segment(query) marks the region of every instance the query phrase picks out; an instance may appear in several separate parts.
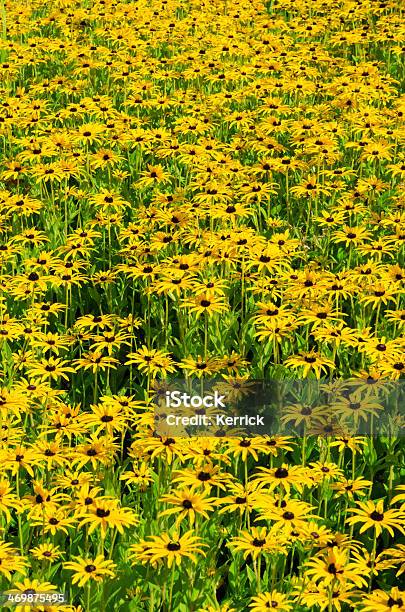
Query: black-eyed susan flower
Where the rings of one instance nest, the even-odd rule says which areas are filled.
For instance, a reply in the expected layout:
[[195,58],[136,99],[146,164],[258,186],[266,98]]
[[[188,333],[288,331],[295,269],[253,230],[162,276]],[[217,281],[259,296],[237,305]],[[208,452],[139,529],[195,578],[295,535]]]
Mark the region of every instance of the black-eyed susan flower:
[[195,298],[183,300],[182,305],[185,308],[191,313],[195,314],[198,319],[201,315],[210,316],[217,314],[222,313],[228,310],[228,307],[224,300],[221,296],[218,296],[211,292],[206,292],[193,297]]
[[85,353],[84,352],[82,357],[77,359],[72,362],[76,367],[76,371],[85,370],[92,370],[93,374],[99,371],[103,371],[107,369],[115,369],[119,361],[115,358],[111,356],[106,355],[99,351],[89,351]]
[[[318,517],[310,512],[315,508],[305,502],[288,499],[276,503],[269,508],[260,511],[259,515],[261,519],[270,520],[274,523],[274,527],[284,532],[290,533],[295,530],[304,529],[309,518],[310,520]],[[261,502],[259,501],[258,505],[260,506]]]
[[216,372],[220,371],[220,364],[217,357],[213,357],[209,356],[205,357],[199,355],[195,358],[189,357],[183,359],[179,365],[179,367],[183,369],[190,374],[196,376],[197,378],[201,378],[204,376],[209,376]]
[[361,526],[359,532],[360,534],[369,529],[374,529],[377,538],[385,528],[393,538],[395,529],[399,530],[402,534],[404,531],[403,521],[404,517],[400,510],[391,508],[385,510],[383,499],[376,502],[369,500],[364,502],[360,501],[357,502],[357,508],[348,508],[348,512],[354,515],[345,520],[350,525],[355,525],[359,523]]
[[342,230],[333,231],[332,238],[335,242],[339,243],[343,242],[347,246],[352,245],[356,246],[364,243],[365,241],[370,239],[370,232],[363,226],[351,226],[345,225]]
[[42,561],[46,561],[50,563],[57,560],[61,557],[62,553],[59,546],[55,545],[52,543],[43,543],[29,550],[30,552],[35,559]]
[[242,552],[245,560],[250,554],[254,560],[264,553],[277,553],[285,552],[285,548],[286,538],[279,533],[273,528],[269,530],[265,527],[253,527],[249,530],[242,530],[239,535],[231,539],[227,545],[235,552]]
[[169,353],[168,352],[156,349],[148,349],[148,347],[144,345],[138,351],[127,355],[128,359],[125,365],[129,365],[133,364],[137,366],[141,372],[146,373],[155,378],[158,374],[166,375],[165,374],[174,372],[176,369],[174,362]]
[[8,480],[4,478],[0,480],[0,510],[6,517],[10,522],[11,518],[10,510],[13,509],[18,511],[22,511],[24,507],[22,500],[13,492],[13,488]]
[[231,474],[221,471],[220,466],[214,466],[212,462],[208,462],[203,465],[192,468],[188,468],[176,471],[174,474],[173,483],[179,482],[183,485],[187,485],[197,487],[201,487],[210,491],[212,487],[217,487],[225,491],[226,485],[232,478]]
[[380,589],[377,589],[366,595],[362,601],[362,605],[361,610],[365,612],[389,612],[393,611],[400,612],[404,609],[405,595],[405,591],[400,590],[398,587],[392,587],[388,592]]
[[[162,560],[170,568],[174,565],[179,566],[183,560],[188,560],[196,564],[199,555],[206,556],[203,548],[206,544],[190,530],[181,535],[175,531],[157,536],[150,536],[145,542],[146,548],[147,561],[153,564]],[[142,560],[142,552],[138,557]]]
[[292,356],[286,359],[284,363],[286,367],[289,367],[295,369],[302,368],[302,375],[305,379],[311,371],[314,373],[318,380],[323,372],[327,373],[330,370],[335,368],[335,365],[333,361],[314,350],[307,352],[308,353],[303,352],[297,355]]
[[167,183],[170,179],[170,173],[166,172],[161,165],[155,165],[149,164],[148,169],[141,173],[141,177],[136,184],[137,188],[151,187],[158,184]]
[[52,380],[57,381],[60,377],[68,381],[68,373],[74,372],[74,369],[69,365],[67,360],[63,360],[57,357],[50,356],[49,358],[40,360],[40,361],[29,364],[29,371],[32,376],[37,376],[41,381]]
[[365,578],[362,569],[358,568],[350,559],[347,550],[340,550],[336,547],[332,547],[324,554],[317,558],[310,559],[307,563],[306,575],[317,582],[319,581],[323,586],[327,586],[334,582],[343,584],[347,582],[351,582],[360,588],[368,583]]
[[65,562],[63,565],[65,568],[74,572],[72,578],[72,583],[82,587],[89,581],[93,580],[97,582],[101,582],[105,579],[114,577],[116,564],[111,560],[106,560],[103,555],[99,555],[93,559],[85,558],[74,556],[72,561]]
[[347,496],[347,498],[353,500],[355,496],[363,497],[367,492],[372,484],[372,482],[361,477],[354,479],[348,479],[344,478],[337,482],[332,484],[332,488],[338,496]]
[[255,461],[258,461],[258,457],[263,448],[263,442],[262,438],[258,436],[258,437],[247,438],[245,437],[239,437],[233,438],[228,441],[228,447],[225,453],[230,454],[234,457],[240,457],[243,462],[247,461],[249,456],[253,457]]
[[293,604],[292,600],[282,593],[274,590],[270,592],[267,591],[259,594],[252,598],[249,608],[252,612],[265,612],[269,609],[276,609],[282,612],[288,612],[293,609]]
[[15,547],[10,543],[0,541],[0,573],[4,575],[8,580],[12,580],[12,575],[16,572],[23,574],[27,573],[26,567],[28,564],[25,557],[21,556],[17,551]]
[[176,438],[169,436],[159,436],[157,437],[149,437],[146,439],[139,439],[134,441],[132,448],[134,452],[141,448],[148,453],[151,459],[162,456],[170,465],[176,456],[181,460],[185,449],[181,439],[182,438]]
[[65,509],[61,508],[57,509],[52,509],[50,508],[30,518],[29,523],[32,527],[38,527],[41,534],[44,536],[49,535],[54,536],[59,533],[62,533],[68,535],[70,529],[71,533],[76,523],[76,518],[69,516]]
[[108,529],[117,529],[120,534],[124,533],[124,529],[136,524],[139,522],[135,514],[130,508],[120,507],[118,500],[112,500],[108,499],[102,500],[94,500],[94,503],[88,506],[84,515],[77,514],[79,528],[85,524],[89,524],[88,531],[89,534],[100,528],[101,537],[104,538]]
[[161,516],[171,515],[176,516],[176,525],[178,526],[185,518],[192,528],[198,515],[208,520],[209,516],[208,512],[213,512],[217,501],[215,497],[208,497],[208,491],[197,491],[196,488],[185,487],[161,497],[161,501],[170,506],[172,506],[160,513]]
[[391,564],[395,565],[400,565],[396,573],[396,577],[402,575],[405,571],[405,544],[400,544],[400,543],[395,546],[391,548],[386,548],[381,555],[387,558]]
[[106,465],[112,461],[117,446],[110,434],[96,436],[95,434],[91,434],[88,440],[70,449],[69,453],[71,460],[71,465],[75,466],[78,469],[88,463],[92,465],[95,470],[99,464]]
[[131,470],[126,471],[121,474],[120,479],[124,481],[129,485],[135,485],[142,492],[146,491],[146,490],[154,480],[152,471],[148,465],[144,462],[137,465],[133,465]]
[[341,583],[337,582],[331,587],[330,585],[326,586],[322,583],[317,584],[313,581],[302,583],[298,583],[294,593],[297,597],[299,601],[309,608],[316,606],[325,610],[329,607],[338,612],[343,612],[345,604],[351,606],[355,601],[357,592],[355,584],[351,582]]
[[269,468],[259,467],[257,471],[253,477],[257,482],[261,488],[268,487],[271,491],[280,486],[289,494],[291,488],[297,489],[298,491],[302,492],[305,486],[309,486],[311,483],[306,469],[298,465],[288,466],[290,465],[284,463],[280,466],[275,468]]
[[239,512],[240,516],[246,513],[250,513],[259,506],[259,500],[263,499],[261,493],[257,491],[256,483],[252,482],[248,482],[245,486],[237,482],[230,482],[227,486],[227,491],[228,495],[220,498],[218,502],[221,506],[219,513],[220,514],[227,512]]

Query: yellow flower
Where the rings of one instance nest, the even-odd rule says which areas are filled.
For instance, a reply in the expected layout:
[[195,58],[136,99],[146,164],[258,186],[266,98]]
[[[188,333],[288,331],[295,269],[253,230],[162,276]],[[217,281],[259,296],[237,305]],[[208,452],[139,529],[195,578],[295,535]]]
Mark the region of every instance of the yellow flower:
[[404,513],[396,509],[392,509],[384,510],[384,503],[382,499],[376,502],[369,500],[365,502],[357,502],[357,508],[348,508],[348,512],[355,515],[346,519],[348,525],[362,524],[359,531],[360,535],[369,529],[374,529],[376,538],[380,535],[385,528],[394,538],[394,529],[398,529],[401,533],[405,534],[404,521],[405,517]]
[[78,584],[79,587],[83,587],[88,581],[93,580],[97,582],[102,582],[104,579],[109,577],[114,578],[115,574],[114,570],[117,564],[110,560],[105,560],[103,555],[99,555],[94,559],[86,558],[82,558],[79,556],[72,556],[76,560],[63,563],[63,567],[74,572],[72,579],[72,584]]
[[207,292],[200,294],[191,299],[182,300],[182,306],[186,308],[191,313],[195,313],[197,318],[204,314],[204,315],[211,316],[218,313],[222,313],[228,310],[228,306],[224,301],[222,297],[210,292]]
[[135,364],[141,372],[151,375],[155,377],[159,374],[165,374],[174,372],[176,368],[173,361],[170,356],[170,354],[165,351],[154,349],[149,349],[144,345],[137,352],[127,354],[128,359],[125,363],[129,365]]
[[335,545],[320,557],[311,559],[305,564],[308,568],[306,571],[306,576],[320,582],[324,587],[336,582],[343,584],[350,581],[360,588],[367,585],[367,581],[364,575],[363,570],[358,568],[357,565],[350,561],[346,550],[340,550]]
[[405,591],[401,591],[398,587],[392,587],[389,592],[378,589],[373,591],[362,599],[362,612],[402,612],[405,608]]
[[335,367],[334,362],[328,358],[313,350],[306,353],[304,352],[288,358],[284,363],[285,366],[290,367],[294,369],[298,368],[302,368],[302,375],[305,379],[312,370],[315,374],[316,378],[319,379],[322,372],[326,372],[330,369],[334,369]]
[[20,556],[15,548],[9,543],[0,540],[0,574],[2,574],[10,581],[12,580],[12,576],[15,572],[19,572],[23,574],[27,573],[26,568],[28,564],[25,557]]
[[43,543],[29,550],[34,558],[38,559],[38,560],[51,562],[56,560],[60,558],[61,554],[60,547],[55,545],[51,543]]
[[40,381],[45,381],[49,379],[56,381],[60,378],[68,379],[68,373],[71,373],[75,371],[71,366],[67,365],[70,362],[51,356],[47,359],[43,359],[38,362],[29,364],[28,367],[30,374],[38,377]]
[[141,173],[141,177],[136,183],[136,187],[139,188],[150,187],[159,184],[169,182],[170,178],[170,174],[164,171],[163,167],[159,165],[154,165],[148,164],[148,170]]
[[231,539],[227,545],[235,552],[243,552],[243,557],[246,559],[250,554],[254,560],[264,553],[269,553],[273,554],[276,552],[280,553],[285,551],[284,545],[286,541],[285,537],[273,528],[269,531],[266,527],[257,528],[253,527],[249,530],[242,530],[239,535]]
[[108,529],[117,529],[119,533],[124,534],[124,529],[139,523],[138,519],[130,508],[121,508],[117,500],[95,500],[93,504],[89,505],[84,515],[78,514],[77,517],[79,520],[78,527],[89,524],[88,534],[90,534],[94,531],[99,528],[103,539],[104,539]]
[[161,516],[172,515],[176,515],[176,525],[178,526],[182,520],[187,519],[191,527],[195,524],[196,518],[200,515],[208,520],[209,517],[208,512],[212,512],[217,501],[215,497],[208,497],[208,491],[196,491],[195,487],[187,487],[163,496],[159,500],[165,503],[174,506],[159,513]]
[[144,548],[143,552],[139,552],[135,549],[135,558],[153,564],[160,561],[166,562],[169,569],[173,564],[178,566],[182,563],[183,558],[189,560],[193,563],[197,562],[198,555],[206,556],[202,548],[208,544],[203,543],[199,537],[192,535],[194,533],[190,530],[180,536],[178,532],[174,531],[171,533],[164,533],[159,536],[151,536],[140,543]]
[[265,592],[253,597],[251,602],[249,605],[251,612],[265,612],[270,609],[275,609],[279,612],[288,612],[293,609],[293,605],[286,595],[274,590],[270,592]]

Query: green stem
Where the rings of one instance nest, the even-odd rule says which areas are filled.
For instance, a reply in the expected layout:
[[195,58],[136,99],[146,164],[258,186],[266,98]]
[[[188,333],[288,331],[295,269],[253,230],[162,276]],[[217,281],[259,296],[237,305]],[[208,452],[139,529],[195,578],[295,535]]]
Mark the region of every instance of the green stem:
[[[20,552],[22,556],[24,554],[23,535],[22,530],[21,515],[19,512],[17,517],[18,525],[18,530],[19,540]],[[17,499],[20,499],[20,488],[19,471],[19,467],[16,474],[16,491]]]
[[373,545],[372,551],[371,555],[370,578],[368,589],[369,594],[371,592],[372,584],[374,574],[374,570],[376,553],[377,539],[376,531],[374,528]]
[[169,612],[171,612],[172,608],[172,604],[173,588],[174,582],[175,568],[175,564],[173,563],[171,571],[171,577],[169,594],[168,611]]
[[91,591],[90,582],[87,583],[86,592],[86,612],[90,612],[90,593]]
[[5,0],[0,0],[0,11],[2,26],[2,34],[1,36],[3,40],[7,40],[7,17],[6,13]]

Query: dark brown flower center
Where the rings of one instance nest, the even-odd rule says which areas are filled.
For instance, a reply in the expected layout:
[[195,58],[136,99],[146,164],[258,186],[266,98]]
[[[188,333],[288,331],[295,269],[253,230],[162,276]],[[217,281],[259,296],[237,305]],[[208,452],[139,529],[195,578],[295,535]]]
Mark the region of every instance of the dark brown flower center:
[[197,477],[200,481],[205,482],[209,480],[210,480],[211,476],[209,472],[206,472],[202,471],[198,473]]
[[282,516],[283,516],[284,519],[289,521],[294,519],[294,513],[293,513],[289,511],[285,511]]
[[252,545],[255,547],[263,547],[266,542],[266,540],[264,539],[254,538],[252,542]]
[[274,474],[276,478],[280,478],[279,479],[288,477],[289,473],[287,469],[282,467],[279,468],[278,467]]
[[105,518],[109,516],[111,511],[100,508],[98,508],[96,511],[96,516],[100,518]]
[[387,602],[387,606],[391,608],[392,607],[396,606],[399,608],[401,608],[403,606],[403,602],[402,598],[395,599],[390,596]]

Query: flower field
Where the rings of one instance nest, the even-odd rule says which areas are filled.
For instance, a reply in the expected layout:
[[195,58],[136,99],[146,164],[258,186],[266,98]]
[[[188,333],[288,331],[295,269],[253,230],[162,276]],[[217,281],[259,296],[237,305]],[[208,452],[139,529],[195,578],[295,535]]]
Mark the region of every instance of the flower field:
[[[383,400],[402,384],[404,365],[404,251],[405,108],[404,79],[405,22],[403,0],[127,0],[0,0],[0,605],[18,612],[208,612],[405,611],[405,559],[404,408],[400,393],[389,415]],[[333,403],[333,421],[306,396],[283,408],[283,422],[290,430],[250,436],[229,430],[198,437],[156,431],[155,407],[176,379],[196,382],[202,388],[211,380],[237,398],[249,393],[250,381],[291,380],[319,384]]]

